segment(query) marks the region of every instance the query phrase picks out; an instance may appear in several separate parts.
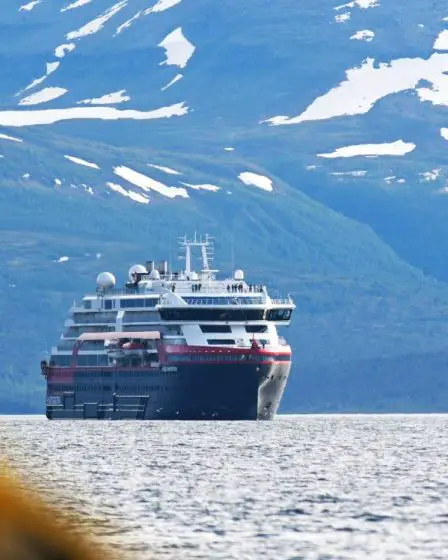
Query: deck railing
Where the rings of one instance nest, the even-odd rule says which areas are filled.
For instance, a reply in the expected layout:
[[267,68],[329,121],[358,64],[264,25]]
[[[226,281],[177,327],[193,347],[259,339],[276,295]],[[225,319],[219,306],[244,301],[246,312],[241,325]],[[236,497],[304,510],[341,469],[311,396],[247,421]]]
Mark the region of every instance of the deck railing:
[[289,298],[271,298],[271,303],[274,305],[294,305],[294,303],[291,297],[287,297]]
[[[170,281],[161,286],[157,285],[153,288],[165,288],[171,291],[174,284],[174,292],[178,293],[195,295],[199,293],[227,295],[237,295],[242,293],[249,294],[262,294],[266,292],[266,286],[259,284],[246,284],[243,282],[238,282],[233,280],[213,282],[213,285],[209,285],[196,281]],[[87,294],[88,297],[126,295],[157,295],[157,292],[150,290],[136,288],[113,288],[105,290],[98,289],[96,293],[91,293]],[[239,285],[243,286],[241,290],[237,289]]]

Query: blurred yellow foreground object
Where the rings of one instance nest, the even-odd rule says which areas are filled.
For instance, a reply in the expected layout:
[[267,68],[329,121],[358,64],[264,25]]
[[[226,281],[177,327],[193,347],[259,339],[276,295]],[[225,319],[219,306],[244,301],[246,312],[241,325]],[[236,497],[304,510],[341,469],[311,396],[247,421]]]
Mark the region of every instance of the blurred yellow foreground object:
[[33,492],[28,492],[19,486],[16,480],[7,475],[0,465],[0,560],[100,560],[110,556],[101,553],[96,545],[91,544],[81,536],[77,528],[69,524],[57,510],[53,510],[38,499]]

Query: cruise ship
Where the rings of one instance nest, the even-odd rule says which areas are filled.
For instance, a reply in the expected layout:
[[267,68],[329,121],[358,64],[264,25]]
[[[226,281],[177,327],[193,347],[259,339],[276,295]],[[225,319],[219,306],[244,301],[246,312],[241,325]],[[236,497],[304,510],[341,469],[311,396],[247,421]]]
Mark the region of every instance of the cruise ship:
[[[133,265],[128,272],[129,279],[122,288],[117,288],[115,277],[110,271],[98,274],[95,293],[85,295],[80,303],[75,303],[65,324],[65,330],[49,359],[41,361],[41,371],[47,382],[46,413],[47,419],[236,420],[269,420],[275,416],[291,370],[291,348],[276,329],[289,325],[295,305],[291,298],[275,299],[270,296],[265,285],[247,282],[243,270],[237,269],[230,277],[219,279],[217,270],[212,268],[213,240],[210,236],[198,237],[180,239],[182,270],[171,271],[167,261]],[[195,261],[200,263],[198,272],[192,267]]]

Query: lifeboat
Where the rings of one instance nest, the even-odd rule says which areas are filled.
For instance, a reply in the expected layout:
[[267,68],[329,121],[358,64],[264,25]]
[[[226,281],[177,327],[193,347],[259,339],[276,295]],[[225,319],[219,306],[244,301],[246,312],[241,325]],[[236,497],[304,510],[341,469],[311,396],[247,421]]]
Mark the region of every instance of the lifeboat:
[[143,342],[131,340],[131,341],[124,343],[121,347],[125,354],[131,356],[141,356],[147,353],[147,347]]
[[106,345],[107,351],[107,353],[110,358],[117,359],[124,358],[127,354],[123,347],[123,344],[118,340],[112,340],[107,342],[109,343]]

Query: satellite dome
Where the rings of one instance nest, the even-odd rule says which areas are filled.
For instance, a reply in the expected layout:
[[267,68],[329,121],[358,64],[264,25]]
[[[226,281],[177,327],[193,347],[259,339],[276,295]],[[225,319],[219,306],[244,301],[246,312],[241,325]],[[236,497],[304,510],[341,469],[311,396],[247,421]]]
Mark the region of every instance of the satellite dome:
[[112,273],[108,272],[102,272],[97,276],[97,280],[96,280],[98,288],[109,289],[110,289],[114,287],[116,283],[116,281],[115,277]]
[[160,275],[158,270],[155,269],[150,272],[149,277],[152,280],[158,280],[160,279]]
[[243,281],[244,279],[244,274],[243,270],[239,269],[237,269],[234,273],[234,280],[239,281]]
[[128,272],[129,277],[130,281],[134,281],[134,274],[138,273],[139,274],[147,274],[147,270],[145,266],[140,264],[136,264],[132,266],[131,266]]
[[190,276],[190,279],[193,281],[197,281],[199,279],[199,275],[195,272],[192,272]]

